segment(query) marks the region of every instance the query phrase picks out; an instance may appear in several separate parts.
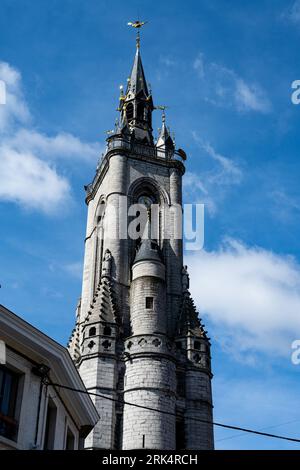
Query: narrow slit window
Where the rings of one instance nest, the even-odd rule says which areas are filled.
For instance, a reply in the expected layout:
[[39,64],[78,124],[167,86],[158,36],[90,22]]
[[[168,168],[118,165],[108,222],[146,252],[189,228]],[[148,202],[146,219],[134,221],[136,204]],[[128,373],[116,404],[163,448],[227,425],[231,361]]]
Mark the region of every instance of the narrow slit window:
[[153,309],[153,297],[146,297],[146,309]]
[[126,112],[126,116],[128,121],[132,120],[133,118],[134,110],[133,105],[134,104],[130,103],[127,105]]

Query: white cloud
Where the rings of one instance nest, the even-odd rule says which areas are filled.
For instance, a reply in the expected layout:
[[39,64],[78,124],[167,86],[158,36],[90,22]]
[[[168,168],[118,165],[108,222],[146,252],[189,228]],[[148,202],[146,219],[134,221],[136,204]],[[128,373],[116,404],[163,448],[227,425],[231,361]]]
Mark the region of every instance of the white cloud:
[[292,341],[300,336],[300,267],[292,257],[279,255],[257,247],[248,247],[234,239],[227,239],[219,249],[211,252],[203,251],[193,255],[188,255],[186,260],[190,268],[192,292],[202,314],[206,314],[215,326],[215,333],[226,348],[230,349],[235,355],[245,358],[246,352],[250,361],[252,352],[265,352],[275,356],[280,355],[285,356],[289,361],[291,351],[290,346]]
[[210,215],[213,216],[217,211],[217,207],[216,203],[203,182],[197,174],[189,171],[185,173],[183,181],[183,187],[184,197],[185,203],[200,203],[204,204]]
[[208,102],[216,106],[225,107],[234,107],[240,112],[248,112],[253,111],[263,113],[269,113],[272,107],[271,103],[265,91],[256,83],[248,83],[232,70],[214,62],[205,61],[204,53],[199,53],[194,61],[193,66],[198,76],[201,80],[201,89],[204,94],[204,99]]
[[243,177],[243,173],[240,167],[232,159],[225,156],[216,151],[214,147],[208,142],[202,139],[198,135],[194,130],[192,134],[194,140],[202,151],[210,158],[209,169],[201,171],[201,176],[192,172],[186,172],[183,182],[184,196],[187,203],[204,203],[206,208],[211,216],[215,215],[217,211],[219,202],[223,200],[229,187],[240,183]]
[[269,100],[264,93],[261,88],[256,85],[248,85],[245,81],[241,79],[237,79],[236,82],[235,98],[238,109],[248,111],[246,110],[250,110],[259,112],[264,113],[268,113],[271,109],[271,105]]
[[0,148],[0,200],[16,202],[27,208],[40,210],[47,213],[52,212],[69,199],[70,193],[70,187],[69,183],[65,178],[58,175],[55,169],[51,167],[45,162],[30,153],[21,153],[3,145]]
[[0,80],[4,80],[6,91],[6,104],[0,106],[0,200],[14,202],[24,207],[41,211],[45,213],[51,213],[64,206],[66,201],[70,200],[71,194],[70,182],[52,165],[55,158],[60,164],[62,159],[76,158],[88,162],[96,162],[101,150],[98,143],[86,143],[69,133],[62,132],[52,137],[36,130],[32,124],[32,118],[22,90],[21,75],[19,71],[4,62],[0,62]]
[[[222,175],[226,175],[226,181],[231,183],[236,182],[240,182],[242,176],[242,172],[240,168],[235,164],[233,160],[217,152],[209,142],[205,142],[198,138],[197,134],[194,131],[193,136],[194,138],[212,159],[218,162],[223,170]],[[218,180],[220,180],[220,176],[219,174]]]
[[96,143],[87,143],[83,142],[78,138],[68,133],[60,133],[55,136],[48,136],[33,129],[20,129],[10,138],[6,140],[6,143],[10,145],[11,147],[19,150],[21,149],[33,152],[45,157],[58,158],[58,159],[63,158],[75,157],[84,160],[92,161],[96,162],[100,152],[100,146]]
[[197,72],[199,77],[202,78],[204,77],[204,54],[200,52],[194,61],[193,66],[194,68]]
[[291,6],[291,7],[284,11],[282,15],[282,18],[291,21],[292,23],[299,24],[300,22],[300,0],[296,0]]
[[82,279],[83,263],[80,261],[75,262],[69,263],[64,265],[63,268],[67,273],[76,278],[81,279]]
[[23,95],[21,84],[21,75],[15,68],[11,67],[8,63],[0,61],[0,79],[5,83],[6,95],[6,104],[0,106],[0,132],[8,131],[14,124],[24,124],[29,122],[31,117],[28,107]]
[[161,63],[167,67],[175,67],[177,65],[177,61],[172,58],[168,56],[161,56],[159,60],[160,60]]
[[276,188],[275,190],[271,191],[267,194],[271,202],[271,208],[273,215],[283,223],[288,223],[292,222],[297,223],[298,221],[300,209],[300,202],[299,195],[290,195],[285,189],[281,188]]

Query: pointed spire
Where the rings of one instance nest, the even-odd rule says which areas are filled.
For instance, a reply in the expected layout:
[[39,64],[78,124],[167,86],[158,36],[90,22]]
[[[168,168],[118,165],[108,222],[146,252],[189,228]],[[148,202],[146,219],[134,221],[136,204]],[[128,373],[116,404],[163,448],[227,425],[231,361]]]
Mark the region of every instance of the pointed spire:
[[174,150],[174,145],[173,140],[170,134],[170,132],[167,126],[166,125],[166,116],[165,112],[166,106],[157,106],[157,109],[161,109],[163,111],[162,114],[162,126],[160,130],[159,136],[157,140],[156,147],[164,149],[173,150]]
[[139,42],[137,42],[137,47],[133,65],[130,77],[128,81],[127,89],[126,93],[127,99],[136,96],[142,91],[143,91],[146,98],[149,96],[149,93],[141,58]]
[[96,322],[101,321],[105,321],[113,323],[118,321],[116,298],[115,300],[113,285],[111,279],[104,275],[101,277],[89,310],[84,320],[84,324]]
[[81,302],[81,298],[80,298],[77,305],[76,312],[76,321],[74,329],[72,331],[67,347],[72,358],[75,363],[80,357],[80,318]]
[[149,238],[146,238],[142,240],[140,245],[138,249],[134,260],[134,264],[140,261],[154,261],[162,263],[162,259],[160,250],[158,245],[157,242]]
[[207,332],[201,318],[200,318],[194,302],[189,291],[187,289],[183,295],[181,310],[179,317],[178,326],[178,334],[183,335],[188,334],[189,331],[193,333],[194,336],[200,337],[209,341],[209,336],[208,338]]
[[120,127],[121,132],[123,135],[125,130],[128,135],[128,129],[131,138],[147,144],[153,145],[152,126],[152,112],[154,108],[151,93],[147,84],[141,58],[140,47],[140,37],[139,30],[146,22],[135,21],[127,24],[137,29],[136,47],[136,51],[130,76],[127,81],[127,87],[125,95],[122,88],[121,91],[118,111],[121,111]]

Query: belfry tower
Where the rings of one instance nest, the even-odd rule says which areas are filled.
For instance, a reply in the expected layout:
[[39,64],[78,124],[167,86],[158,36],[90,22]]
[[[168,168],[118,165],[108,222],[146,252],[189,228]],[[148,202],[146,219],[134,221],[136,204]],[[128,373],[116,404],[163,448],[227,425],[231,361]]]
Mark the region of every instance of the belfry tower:
[[[120,119],[107,139],[107,148],[98,165],[94,179],[86,188],[86,200],[88,211],[82,292],[76,314],[76,324],[69,341],[69,350],[88,390],[98,395],[93,397],[101,419],[85,441],[85,447],[91,449],[213,449],[213,443],[210,342],[189,292],[189,276],[183,262],[182,238],[178,226],[182,212],[182,177],[185,171],[184,162],[186,158],[184,151],[176,149],[163,115],[162,125],[157,141],[152,136],[152,114],[154,107],[151,91],[146,81],[142,63],[138,36],[135,58],[125,94],[121,89],[119,109]],[[128,235],[129,226],[136,236]]]

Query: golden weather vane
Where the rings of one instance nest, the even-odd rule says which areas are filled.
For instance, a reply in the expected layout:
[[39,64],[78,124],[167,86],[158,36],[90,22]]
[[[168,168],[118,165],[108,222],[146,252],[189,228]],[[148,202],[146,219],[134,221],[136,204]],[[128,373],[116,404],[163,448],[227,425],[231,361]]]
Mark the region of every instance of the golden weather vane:
[[162,105],[158,105],[153,109],[157,109],[162,111],[162,121],[165,122],[166,115],[165,111],[168,107],[169,106]]
[[136,45],[138,49],[140,46],[140,28],[144,26],[147,22],[148,21],[141,21],[137,20],[133,22],[128,22],[127,25],[132,27],[136,29],[137,29]]

